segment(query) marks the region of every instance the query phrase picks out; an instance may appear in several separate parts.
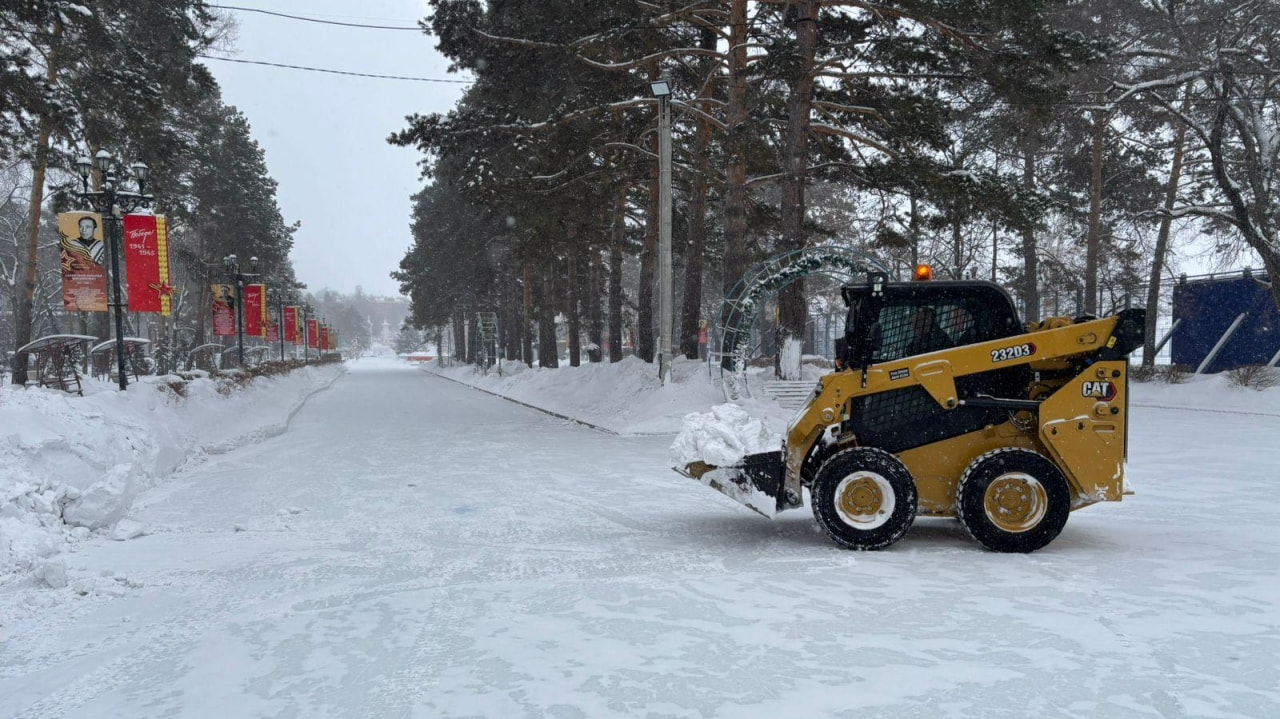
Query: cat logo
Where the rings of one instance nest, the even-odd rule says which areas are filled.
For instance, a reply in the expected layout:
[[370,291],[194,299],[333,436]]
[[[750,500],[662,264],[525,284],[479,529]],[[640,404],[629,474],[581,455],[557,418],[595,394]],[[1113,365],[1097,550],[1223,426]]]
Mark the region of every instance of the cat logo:
[[1087,381],[1083,383],[1082,392],[1083,396],[1089,398],[1095,398],[1104,401],[1112,401],[1118,394],[1117,386],[1113,382],[1095,381]]

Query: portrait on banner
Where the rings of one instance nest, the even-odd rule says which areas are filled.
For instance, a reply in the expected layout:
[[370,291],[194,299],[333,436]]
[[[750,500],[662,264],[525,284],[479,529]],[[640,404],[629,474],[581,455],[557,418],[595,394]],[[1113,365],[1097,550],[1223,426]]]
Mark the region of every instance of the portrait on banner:
[[58,223],[64,308],[67,312],[106,312],[108,307],[107,292],[107,278],[105,266],[106,246],[101,215],[90,212],[69,212],[58,215]]
[[213,336],[223,337],[234,336],[236,332],[236,312],[234,306],[234,290],[232,286],[227,284],[213,284],[211,288]]

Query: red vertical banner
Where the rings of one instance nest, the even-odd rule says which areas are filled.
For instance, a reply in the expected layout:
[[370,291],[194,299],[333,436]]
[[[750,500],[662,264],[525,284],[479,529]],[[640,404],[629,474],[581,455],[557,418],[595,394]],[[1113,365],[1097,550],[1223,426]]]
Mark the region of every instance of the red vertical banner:
[[278,343],[280,340],[280,327],[278,322],[272,322],[267,325],[266,338],[267,341],[273,343]]
[[245,285],[243,291],[244,295],[243,300],[244,333],[248,336],[257,337],[265,336],[265,285],[259,284]]
[[307,343],[309,348],[314,349],[319,349],[319,332],[318,321],[314,319],[310,319],[306,321],[307,333]]
[[222,284],[216,284],[211,286],[212,302],[213,335],[220,337],[236,336],[236,316],[233,306],[234,298],[232,285]]
[[170,274],[169,251],[166,220],[163,216],[132,214],[124,216],[123,231],[129,310],[133,312],[158,313],[164,316],[170,316],[172,290]]
[[319,328],[318,348],[324,351],[329,350],[329,330],[328,326],[321,325]]
[[286,341],[297,344],[299,340],[297,307],[290,306],[284,308],[284,336]]

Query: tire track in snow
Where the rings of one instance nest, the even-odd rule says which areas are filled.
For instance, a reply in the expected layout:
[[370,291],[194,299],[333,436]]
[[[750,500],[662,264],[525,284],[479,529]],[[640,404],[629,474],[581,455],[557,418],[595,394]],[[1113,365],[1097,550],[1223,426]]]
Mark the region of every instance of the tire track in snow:
[[1210,413],[1236,415],[1260,416],[1280,418],[1280,413],[1275,413],[1235,410],[1214,409],[1166,405],[1131,403],[1130,407],[1184,411],[1196,413]]

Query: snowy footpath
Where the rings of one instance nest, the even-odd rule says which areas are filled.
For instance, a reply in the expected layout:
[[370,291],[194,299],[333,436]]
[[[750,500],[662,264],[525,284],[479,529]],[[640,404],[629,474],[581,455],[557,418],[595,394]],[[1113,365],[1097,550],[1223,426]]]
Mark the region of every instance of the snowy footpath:
[[[393,361],[365,359],[302,407],[283,434],[218,455],[137,496],[132,515],[149,533],[124,543],[91,536],[66,556],[67,588],[0,588],[0,616],[18,617],[0,627],[0,717],[792,717],[1248,717],[1280,717],[1280,525],[1269,511],[1280,503],[1280,419],[1261,406],[1255,414],[1193,412],[1172,399],[1134,410],[1130,465],[1137,496],[1074,514],[1061,537],[1036,555],[999,555],[982,551],[954,521],[922,521],[889,552],[853,553],[834,548],[802,510],[770,522],[668,469],[670,436],[611,436],[512,404]],[[77,580],[114,590],[76,592]]]

